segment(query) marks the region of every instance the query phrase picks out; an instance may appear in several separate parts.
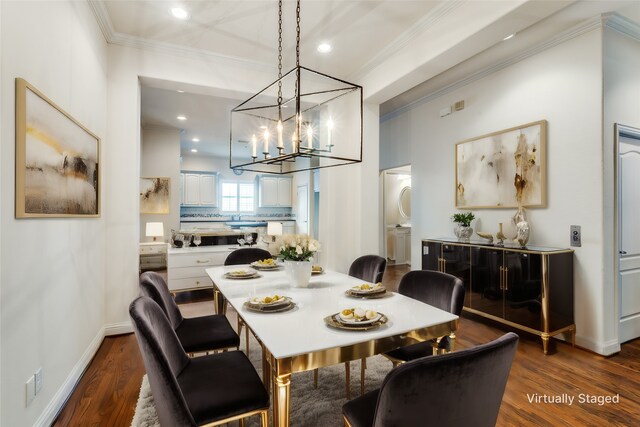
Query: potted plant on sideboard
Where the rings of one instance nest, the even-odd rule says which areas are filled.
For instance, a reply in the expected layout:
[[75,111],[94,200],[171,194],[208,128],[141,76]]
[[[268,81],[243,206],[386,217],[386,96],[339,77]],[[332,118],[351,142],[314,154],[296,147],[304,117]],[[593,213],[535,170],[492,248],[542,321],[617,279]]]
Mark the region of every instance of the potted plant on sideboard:
[[473,228],[471,228],[471,222],[475,219],[475,215],[471,212],[467,212],[465,213],[457,213],[452,216],[453,223],[456,223],[456,227],[454,228],[454,232],[459,241],[468,242],[473,232]]

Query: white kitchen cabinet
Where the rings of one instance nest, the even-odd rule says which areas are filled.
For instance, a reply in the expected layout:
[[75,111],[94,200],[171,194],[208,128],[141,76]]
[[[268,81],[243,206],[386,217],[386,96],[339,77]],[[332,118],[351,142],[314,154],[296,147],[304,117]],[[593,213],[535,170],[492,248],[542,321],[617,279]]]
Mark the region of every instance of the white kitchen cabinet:
[[407,227],[389,228],[387,235],[388,258],[395,261],[395,264],[410,264],[411,256],[411,229]]
[[287,177],[260,176],[259,181],[259,207],[292,207],[292,197],[291,193],[292,189],[292,177]]
[[295,234],[296,232],[296,222],[294,221],[283,221],[282,224],[283,230],[283,234]]
[[217,177],[215,174],[207,173],[197,173],[185,172],[183,180],[183,192],[181,199],[183,205],[198,206],[217,206]]

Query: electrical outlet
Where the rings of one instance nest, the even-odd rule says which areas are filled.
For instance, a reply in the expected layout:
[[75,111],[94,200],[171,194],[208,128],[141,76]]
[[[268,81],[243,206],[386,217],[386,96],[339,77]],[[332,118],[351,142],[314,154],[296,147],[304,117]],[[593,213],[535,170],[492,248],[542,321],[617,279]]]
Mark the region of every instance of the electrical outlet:
[[43,377],[42,368],[39,368],[36,372],[34,376],[35,380],[35,392],[36,396],[42,389],[43,385]]
[[25,402],[25,406],[29,406],[29,405],[35,398],[35,377],[31,376],[28,380],[25,385],[25,396],[26,400]]
[[570,245],[574,247],[581,247],[581,226],[575,225],[571,225],[570,228]]
[[423,255],[428,255],[429,253],[429,247],[427,246],[423,246]]

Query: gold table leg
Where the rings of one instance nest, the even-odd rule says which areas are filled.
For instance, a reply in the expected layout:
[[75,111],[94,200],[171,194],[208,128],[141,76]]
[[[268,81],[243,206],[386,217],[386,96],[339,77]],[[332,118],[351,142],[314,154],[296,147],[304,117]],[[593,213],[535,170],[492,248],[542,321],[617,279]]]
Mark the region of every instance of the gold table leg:
[[365,378],[366,362],[366,358],[362,358],[361,363],[361,394],[362,396],[365,392]]
[[274,372],[273,394],[274,416],[274,427],[289,427],[290,396],[290,384],[291,374],[276,375]]
[[214,305],[215,313],[217,314],[221,314],[226,315],[226,300],[222,294],[218,289],[214,289]]
[[449,337],[450,347],[449,352],[451,352],[455,351],[455,344],[456,336],[455,332],[451,332],[449,335]]
[[345,378],[346,396],[347,400],[350,400],[350,362],[345,362]]
[[317,368],[313,370],[313,381],[314,387],[316,390],[318,386],[319,368],[318,370]]
[[550,338],[549,334],[545,333],[542,333],[541,338],[542,338],[543,350],[544,354],[547,355],[548,353],[548,347]]
[[269,361],[267,355],[265,351],[264,346],[262,346],[262,357],[263,379],[263,383],[266,389],[270,391],[270,385],[271,375],[272,375]]

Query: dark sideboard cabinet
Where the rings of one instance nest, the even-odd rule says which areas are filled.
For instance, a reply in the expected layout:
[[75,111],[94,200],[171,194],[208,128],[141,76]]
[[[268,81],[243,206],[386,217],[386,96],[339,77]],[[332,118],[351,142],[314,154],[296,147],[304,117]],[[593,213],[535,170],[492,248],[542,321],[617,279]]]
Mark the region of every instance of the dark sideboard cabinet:
[[466,243],[447,239],[425,239],[422,244],[422,269],[442,271],[456,276],[463,280],[465,287],[464,310],[492,319],[540,336],[542,340],[544,353],[547,354],[549,338],[564,332],[570,332],[575,345],[573,262],[573,251],[569,249],[560,249],[530,246],[525,248],[492,245],[479,242]]

